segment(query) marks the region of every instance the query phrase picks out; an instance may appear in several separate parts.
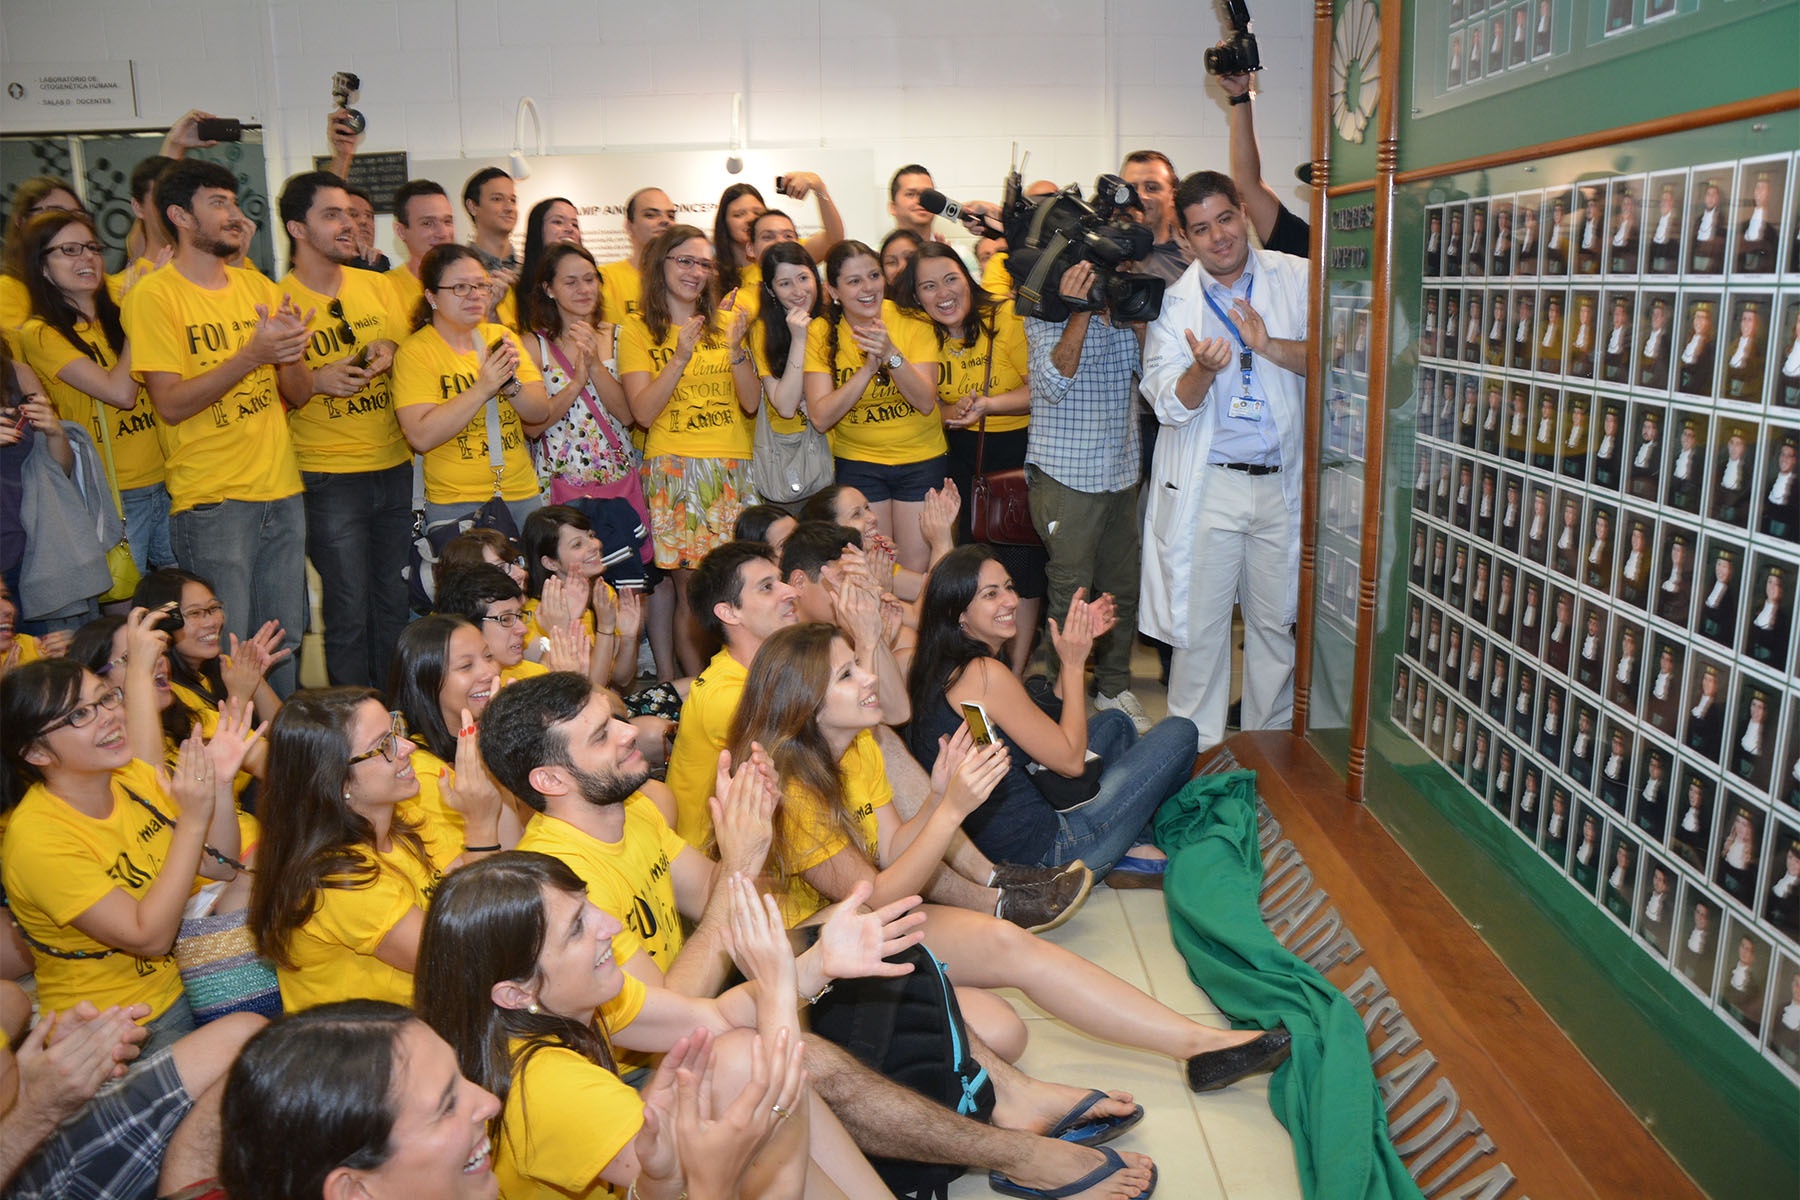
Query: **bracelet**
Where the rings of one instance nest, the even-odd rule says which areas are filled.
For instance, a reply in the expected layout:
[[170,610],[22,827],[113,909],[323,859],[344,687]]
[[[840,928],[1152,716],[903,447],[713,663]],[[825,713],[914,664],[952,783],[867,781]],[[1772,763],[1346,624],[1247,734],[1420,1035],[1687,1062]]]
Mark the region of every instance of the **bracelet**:
[[734,356],[730,360],[730,366],[742,365],[749,361],[750,356],[747,351]]
[[1250,102],[1252,93],[1246,92],[1233,96],[1229,97],[1229,103],[1234,106]]
[[616,636],[616,625],[614,630],[596,630],[596,636]]
[[[629,1187],[625,1200],[640,1200],[639,1194],[637,1190],[637,1181],[634,1180]],[[688,1200],[688,1191],[684,1188],[675,1199],[678,1200]]]
[[816,1005],[824,996],[833,990],[833,984],[828,982],[824,986],[821,990],[814,995],[809,997],[804,996],[800,997],[810,1006]]
[[498,843],[490,845],[484,845],[478,846],[465,844],[464,851],[470,853],[492,853],[502,851],[502,846]]

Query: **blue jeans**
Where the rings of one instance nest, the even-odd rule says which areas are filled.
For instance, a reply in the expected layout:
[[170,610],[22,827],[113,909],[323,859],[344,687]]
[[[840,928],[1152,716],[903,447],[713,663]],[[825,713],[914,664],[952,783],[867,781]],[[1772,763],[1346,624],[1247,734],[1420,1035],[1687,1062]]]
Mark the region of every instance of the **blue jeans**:
[[176,562],[170,539],[170,497],[164,484],[157,483],[141,487],[122,490],[120,496],[126,533],[133,559],[140,573],[172,565]]
[[1041,865],[1058,865],[1081,858],[1098,879],[1107,873],[1132,846],[1152,841],[1152,822],[1159,805],[1181,788],[1193,770],[1198,744],[1198,729],[1189,719],[1166,717],[1140,738],[1131,719],[1119,710],[1102,710],[1088,719],[1088,747],[1104,761],[1098,792],[1090,801],[1058,815],[1059,827],[1050,852]]
[[324,652],[329,683],[334,686],[385,687],[393,647],[409,618],[407,580],[402,572],[408,561],[412,524],[410,462],[384,470],[346,473],[303,472],[307,556],[320,576]]
[[266,681],[284,699],[295,689],[300,639],[307,626],[308,602],[304,570],[305,513],[302,497],[298,494],[273,501],[228,501],[194,507],[170,516],[171,540],[178,564],[185,570],[210,580],[224,611],[224,632],[245,640],[271,618],[283,626],[283,645],[293,653],[269,671]]

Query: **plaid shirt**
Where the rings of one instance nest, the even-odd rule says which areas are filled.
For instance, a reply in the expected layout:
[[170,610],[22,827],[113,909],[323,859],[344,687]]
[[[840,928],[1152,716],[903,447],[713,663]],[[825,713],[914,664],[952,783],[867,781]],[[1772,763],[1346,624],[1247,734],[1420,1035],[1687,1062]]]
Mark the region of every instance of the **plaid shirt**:
[[1140,368],[1140,346],[1131,327],[1116,327],[1097,317],[1090,320],[1075,375],[1067,378],[1052,365],[1051,358],[1065,325],[1030,317],[1025,321],[1029,350],[1029,377],[1032,400],[1026,461],[1070,489],[1091,493],[1117,492],[1137,486],[1140,472],[1140,434],[1135,405],[1134,375]]

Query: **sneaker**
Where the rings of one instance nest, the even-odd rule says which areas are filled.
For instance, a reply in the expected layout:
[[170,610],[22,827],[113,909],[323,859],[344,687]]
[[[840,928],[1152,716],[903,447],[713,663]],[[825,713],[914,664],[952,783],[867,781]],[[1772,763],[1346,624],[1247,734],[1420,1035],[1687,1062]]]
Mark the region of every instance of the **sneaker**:
[[1084,868],[1081,872],[1064,873],[1046,882],[1003,887],[995,914],[999,918],[1023,927],[1033,933],[1047,932],[1065,923],[1083,904],[1092,887],[1092,874]]
[[1154,724],[1130,689],[1124,689],[1114,696],[1096,695],[1094,702],[1095,710],[1107,710],[1116,709],[1125,713],[1132,721],[1140,736],[1149,732]]
[[996,864],[986,885],[992,887],[1016,887],[1021,885],[1046,883],[1065,875],[1086,875],[1091,878],[1091,872],[1079,858],[1061,867],[1038,867],[1006,863]]

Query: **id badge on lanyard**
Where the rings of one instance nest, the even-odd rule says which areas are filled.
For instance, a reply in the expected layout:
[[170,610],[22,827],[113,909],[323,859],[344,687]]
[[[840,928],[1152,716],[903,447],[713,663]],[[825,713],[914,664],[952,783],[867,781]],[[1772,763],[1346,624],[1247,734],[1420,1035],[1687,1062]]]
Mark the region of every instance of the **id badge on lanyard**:
[[[1208,292],[1202,287],[1202,296],[1218,317],[1239,348],[1238,363],[1240,375],[1240,392],[1230,399],[1227,414],[1230,418],[1258,422],[1264,418],[1265,402],[1251,395],[1254,360],[1253,353],[1244,342],[1235,325]],[[1248,304],[1255,282],[1254,275],[1247,286],[1245,300]]]

